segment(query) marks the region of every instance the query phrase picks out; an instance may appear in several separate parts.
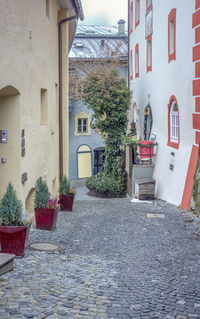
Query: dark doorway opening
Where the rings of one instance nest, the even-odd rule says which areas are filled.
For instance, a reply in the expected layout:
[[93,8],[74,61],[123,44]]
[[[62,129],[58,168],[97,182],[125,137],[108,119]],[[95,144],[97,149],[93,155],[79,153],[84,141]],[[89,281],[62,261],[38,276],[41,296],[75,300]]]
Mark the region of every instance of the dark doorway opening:
[[104,160],[104,156],[105,148],[104,147],[100,147],[95,149],[94,150],[94,175],[102,171],[103,169]]

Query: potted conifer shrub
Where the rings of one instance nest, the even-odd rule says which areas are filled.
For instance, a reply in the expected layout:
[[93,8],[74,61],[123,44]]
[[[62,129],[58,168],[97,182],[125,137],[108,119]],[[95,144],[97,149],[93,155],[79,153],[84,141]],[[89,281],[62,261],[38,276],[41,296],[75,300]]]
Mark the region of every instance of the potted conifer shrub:
[[56,228],[57,219],[58,215],[58,203],[56,198],[51,198],[46,181],[43,180],[42,177],[39,177],[36,182],[35,189],[35,195],[34,200],[36,228],[40,229],[44,229],[51,230],[55,228]]
[[31,224],[26,222],[22,220],[22,202],[18,198],[16,192],[13,187],[10,182],[5,193],[0,202],[0,244],[2,253],[7,253],[23,257],[26,243],[28,240],[28,236]]
[[66,176],[63,176],[60,183],[59,192],[60,196],[59,197],[60,209],[66,211],[72,211],[73,209],[74,198],[76,193],[76,192],[74,189],[70,188],[70,182],[67,178]]

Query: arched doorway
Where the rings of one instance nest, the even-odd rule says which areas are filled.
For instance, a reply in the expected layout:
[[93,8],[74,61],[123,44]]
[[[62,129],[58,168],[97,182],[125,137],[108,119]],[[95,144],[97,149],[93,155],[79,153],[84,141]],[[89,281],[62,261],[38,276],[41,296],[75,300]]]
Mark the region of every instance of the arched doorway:
[[92,174],[92,166],[91,151],[90,147],[87,145],[80,145],[77,151],[78,163],[78,178],[86,178],[91,176]]
[[0,90],[0,129],[1,133],[5,138],[0,140],[0,159],[1,163],[0,168],[0,179],[1,183],[0,188],[0,197],[2,196],[9,182],[11,181],[19,196],[21,183],[20,176],[20,144],[21,140],[20,131],[21,126],[20,121],[20,102],[19,91],[15,88],[11,86],[6,86]]

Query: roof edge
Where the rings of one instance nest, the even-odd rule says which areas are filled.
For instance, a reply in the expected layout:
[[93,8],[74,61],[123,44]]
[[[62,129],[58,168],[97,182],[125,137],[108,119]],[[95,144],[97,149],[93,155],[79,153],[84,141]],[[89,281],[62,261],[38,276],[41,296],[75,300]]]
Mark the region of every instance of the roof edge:
[[72,0],[73,5],[76,11],[77,15],[79,15],[81,21],[85,20],[84,19],[84,15],[82,5],[81,0]]
[[60,8],[64,8],[68,9],[71,8],[74,12],[75,10],[76,15],[81,19],[79,20],[84,20],[84,15],[82,6],[81,1],[82,0],[57,0],[60,7]]

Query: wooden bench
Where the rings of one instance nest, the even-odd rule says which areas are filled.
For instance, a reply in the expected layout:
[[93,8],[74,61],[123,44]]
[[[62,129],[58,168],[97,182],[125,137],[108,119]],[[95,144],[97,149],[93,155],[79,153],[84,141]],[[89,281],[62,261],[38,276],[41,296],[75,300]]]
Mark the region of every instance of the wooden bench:
[[155,199],[155,180],[152,178],[140,178],[135,180],[135,193],[137,198],[141,200]]

